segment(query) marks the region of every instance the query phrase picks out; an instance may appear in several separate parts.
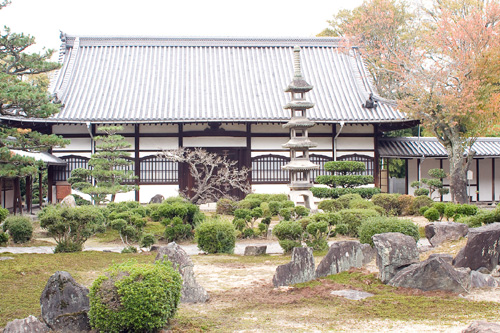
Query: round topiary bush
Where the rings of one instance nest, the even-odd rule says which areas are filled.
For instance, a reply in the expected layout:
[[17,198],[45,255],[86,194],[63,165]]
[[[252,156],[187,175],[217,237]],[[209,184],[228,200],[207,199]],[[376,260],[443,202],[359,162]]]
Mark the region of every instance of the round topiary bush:
[[440,219],[440,214],[438,210],[436,208],[432,207],[431,207],[424,212],[424,216],[428,221],[432,222],[436,221]]
[[91,287],[89,295],[90,303],[89,317],[91,326],[102,332],[153,332],[164,327],[175,314],[180,301],[182,282],[180,274],[172,268],[171,262],[165,261],[158,261],[153,264],[139,264],[135,259],[124,263],[111,266],[104,275],[97,278]]
[[277,237],[281,246],[285,253],[291,252],[294,247],[301,247],[301,243],[303,231],[303,227],[299,221],[294,221],[284,220],[279,223],[273,228],[273,235]]
[[235,233],[235,227],[231,222],[217,219],[212,219],[200,224],[195,230],[195,237],[197,241],[199,249],[207,253],[225,253],[232,254],[234,250],[236,238]]
[[358,230],[360,243],[364,243],[369,244],[373,247],[372,235],[390,232],[399,232],[412,237],[417,241],[420,239],[419,231],[417,225],[410,220],[404,219],[400,219],[396,217],[382,217],[374,217],[367,220],[362,223]]
[[9,216],[5,221],[3,227],[5,232],[7,230],[15,243],[24,243],[28,241],[32,238],[33,229],[31,220],[29,217],[19,216]]

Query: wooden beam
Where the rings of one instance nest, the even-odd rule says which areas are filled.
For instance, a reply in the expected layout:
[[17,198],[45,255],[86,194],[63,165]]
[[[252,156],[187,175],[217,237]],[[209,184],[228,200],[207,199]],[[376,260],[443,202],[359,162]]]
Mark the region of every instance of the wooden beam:
[[[375,134],[374,139],[374,186],[380,188],[380,179],[381,175],[380,168],[380,157],[378,149],[378,142],[379,136]],[[374,125],[374,133],[378,133],[378,125]]]
[[480,174],[479,167],[479,159],[476,159],[476,191],[477,195],[476,198],[476,202],[479,202],[480,200],[480,193],[479,195],[480,187],[480,183],[479,179]]
[[[136,177],[135,181],[135,185],[139,187],[140,179],[140,140],[139,136],[140,132],[139,124],[135,124],[134,127],[135,132],[134,141],[134,163],[135,177]],[[135,201],[139,202],[140,200],[140,196],[139,189],[135,189]]]
[[495,171],[495,158],[492,158],[492,202],[496,201],[495,200],[495,194],[496,196],[495,189],[496,184],[495,179],[496,176]]

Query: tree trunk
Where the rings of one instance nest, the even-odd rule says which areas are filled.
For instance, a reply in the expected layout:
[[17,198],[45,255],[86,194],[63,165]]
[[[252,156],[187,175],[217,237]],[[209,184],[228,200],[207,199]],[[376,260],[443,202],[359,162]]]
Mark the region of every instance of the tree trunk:
[[446,147],[448,151],[450,167],[450,188],[451,198],[453,202],[463,204],[468,202],[467,185],[467,171],[469,167],[472,160],[472,156],[464,156],[464,150],[461,144],[456,142],[453,144],[452,142],[452,147]]

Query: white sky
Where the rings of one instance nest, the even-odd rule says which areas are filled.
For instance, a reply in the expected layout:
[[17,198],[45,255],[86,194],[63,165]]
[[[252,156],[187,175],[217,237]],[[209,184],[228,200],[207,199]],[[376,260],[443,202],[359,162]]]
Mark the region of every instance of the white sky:
[[0,10],[0,26],[9,26],[13,32],[30,34],[36,38],[37,45],[28,50],[34,53],[43,47],[58,50],[60,45],[59,32],[61,30],[69,35],[109,35],[122,36],[126,35],[167,36],[198,36],[283,37],[291,36],[300,37],[312,37],[328,26],[327,21],[340,9],[346,8],[351,9],[361,4],[362,0],[250,0],[244,1],[230,0],[68,0],[12,0],[12,4]]

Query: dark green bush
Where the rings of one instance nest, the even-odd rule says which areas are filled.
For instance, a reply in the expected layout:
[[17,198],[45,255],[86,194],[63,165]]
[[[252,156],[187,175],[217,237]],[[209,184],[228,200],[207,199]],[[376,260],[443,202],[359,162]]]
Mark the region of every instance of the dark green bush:
[[419,196],[428,196],[429,194],[429,189],[423,188],[419,188],[414,190],[414,195],[418,197]]
[[374,204],[381,207],[385,210],[385,214],[390,216],[395,215],[400,215],[401,213],[400,204],[398,200],[399,194],[379,193],[372,196],[371,201]]
[[245,228],[242,233],[242,237],[245,238],[254,238],[256,234],[255,233],[254,229],[250,228]]
[[128,246],[124,248],[123,248],[121,252],[122,254],[129,253],[136,253],[138,252],[137,247],[133,246]]
[[177,216],[171,219],[163,219],[162,224],[166,226],[164,235],[166,240],[170,242],[175,241],[183,240],[185,239],[189,239],[193,236],[192,231],[192,225],[184,223],[181,217]]
[[6,219],[9,214],[9,210],[5,208],[1,208],[0,206],[0,224]]
[[433,222],[439,220],[440,216],[440,215],[439,211],[435,208],[433,207],[431,207],[424,212],[424,216],[428,221]]
[[231,215],[233,214],[237,204],[235,201],[226,198],[222,198],[217,201],[216,208],[216,214],[225,215]]
[[335,228],[335,232],[341,235],[348,235],[349,233],[349,226],[347,224],[339,223],[341,224],[337,224]]
[[217,219],[212,219],[198,225],[195,231],[195,236],[199,249],[207,253],[227,253],[232,254],[234,250],[236,237],[235,236],[235,226],[230,222]]
[[374,195],[380,192],[380,188],[373,187],[361,188],[335,188],[315,187],[311,187],[311,191],[315,197],[320,198],[338,198],[342,195],[355,193],[361,195],[361,197],[368,199]]
[[93,204],[88,200],[85,199],[79,195],[75,194],[72,194],[73,198],[74,197],[76,205],[79,206],[88,206]]
[[400,212],[400,214],[404,216],[408,215],[412,215],[415,213],[412,209],[414,197],[410,195],[402,195],[398,196],[398,205]]
[[234,212],[235,219],[242,219],[246,221],[250,221],[252,218],[252,211],[249,209],[243,209],[239,208],[241,209],[236,209]]
[[312,220],[316,222],[324,221],[328,223],[328,225],[332,226],[336,225],[342,220],[341,215],[337,212],[326,212],[324,213],[317,213],[311,216]]
[[9,238],[8,234],[2,231],[1,233],[0,231],[0,245],[2,246],[7,244]]
[[278,215],[279,211],[282,207],[280,202],[276,201],[270,201],[269,203],[269,207],[270,213],[273,217],[274,216]]
[[289,252],[295,247],[300,247],[302,238],[303,229],[301,224],[297,221],[283,220],[276,225],[273,229],[273,235],[277,237],[280,245],[283,249],[285,253]]
[[358,229],[361,224],[361,222],[366,220],[372,217],[381,216],[376,210],[368,209],[344,209],[339,212],[341,219],[341,224],[346,224],[348,227],[348,235],[354,237],[358,237]]
[[420,239],[419,231],[417,225],[410,220],[404,219],[400,219],[396,217],[385,217],[382,216],[378,217],[374,217],[370,218],[362,223],[358,230],[360,242],[369,244],[373,247],[372,235],[390,232],[399,232],[412,237],[417,241]]
[[8,231],[14,243],[24,243],[28,241],[32,238],[33,230],[31,219],[29,217],[21,216],[10,216],[6,218],[3,227],[4,227],[4,231]]
[[149,250],[153,244],[157,241],[153,233],[147,233],[143,235],[139,246],[147,248]]
[[456,220],[463,216],[471,216],[476,215],[478,211],[478,207],[474,205],[464,204],[460,204],[448,203],[445,205],[444,212],[444,216],[449,220],[451,219]]
[[340,203],[335,199],[324,199],[326,200],[322,200],[318,205],[318,209],[322,209],[321,210],[333,212],[338,211],[344,208],[341,203]]
[[329,235],[330,227],[327,221],[321,221],[309,223],[306,227],[306,231],[305,235],[306,239],[306,245],[312,248],[316,251],[322,251],[328,249],[328,245],[327,240]]
[[233,224],[237,230],[242,231],[246,226],[246,221],[244,219],[240,218],[236,218],[233,220]]
[[92,206],[83,206],[73,208],[69,207],[47,206],[39,214],[40,226],[48,231],[49,235],[54,238],[59,246],[56,247],[56,252],[76,251],[80,251],[85,241],[94,234],[103,230],[106,220],[102,209]]
[[428,206],[422,206],[424,207],[420,207],[419,211],[419,215],[424,216],[425,212],[429,209],[431,208]]
[[258,226],[258,228],[261,232],[262,233],[266,232],[268,228],[268,224],[263,223],[259,223]]
[[349,204],[348,208],[351,209],[374,209],[375,205],[372,202],[365,199],[354,199],[349,202]]
[[488,224],[496,222],[500,222],[500,209],[496,208],[495,210],[482,210],[478,211],[476,215],[468,216],[463,216],[457,219],[456,222],[467,224],[471,228],[479,227],[485,224]]
[[182,280],[179,274],[168,261],[158,261],[153,264],[140,264],[135,261],[130,261],[111,266],[104,275],[98,277],[91,286],[89,295],[90,303],[89,315],[91,327],[102,332],[154,332],[163,328],[176,313],[180,300]]
[[444,216],[445,209],[447,204],[443,202],[434,202],[432,206],[431,207],[436,209],[439,213],[439,219],[441,222]]
[[266,217],[262,219],[261,222],[262,223],[268,226],[270,225],[271,221],[271,217]]
[[342,208],[343,209],[348,209],[349,207],[350,202],[356,200],[362,200],[362,196],[356,193],[348,193],[350,194],[345,194],[340,196],[337,200],[337,201]]
[[421,207],[427,206],[428,207],[432,206],[433,202],[434,203],[432,199],[427,196],[423,195],[422,196],[418,196],[414,198],[412,204],[411,209],[414,213],[415,214],[419,213]]

